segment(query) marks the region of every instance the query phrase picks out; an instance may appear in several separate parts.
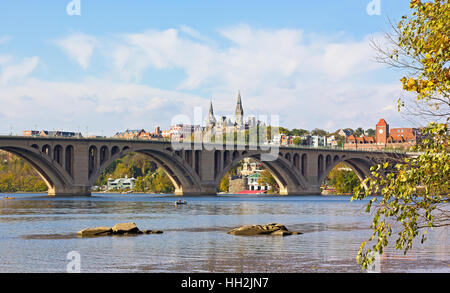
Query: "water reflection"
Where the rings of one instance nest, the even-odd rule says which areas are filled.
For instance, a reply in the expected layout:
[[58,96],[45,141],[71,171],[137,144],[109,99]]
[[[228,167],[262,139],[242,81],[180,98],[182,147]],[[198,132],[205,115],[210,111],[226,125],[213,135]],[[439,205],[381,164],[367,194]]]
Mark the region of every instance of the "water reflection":
[[[70,250],[79,251],[82,257],[82,272],[361,272],[355,261],[355,256],[360,244],[370,235],[370,220],[364,212],[364,202],[349,203],[349,197],[235,197],[231,196],[186,198],[188,205],[174,206],[174,197],[147,195],[109,195],[101,194],[86,198],[53,198],[27,194],[15,195],[16,200],[0,201],[0,246],[0,272],[65,272],[65,257]],[[450,253],[446,229],[438,233],[430,233],[426,245],[415,244],[408,258],[402,258],[402,253],[389,247],[381,260],[382,270],[398,272],[424,270],[449,271],[448,263]],[[111,237],[79,238],[75,232],[87,227],[112,226],[118,222],[135,222],[139,228],[165,230],[163,235],[141,235],[134,237]],[[289,230],[303,232],[303,235],[284,237],[239,237],[226,234],[231,228],[246,224],[266,224],[272,222],[283,223]]]

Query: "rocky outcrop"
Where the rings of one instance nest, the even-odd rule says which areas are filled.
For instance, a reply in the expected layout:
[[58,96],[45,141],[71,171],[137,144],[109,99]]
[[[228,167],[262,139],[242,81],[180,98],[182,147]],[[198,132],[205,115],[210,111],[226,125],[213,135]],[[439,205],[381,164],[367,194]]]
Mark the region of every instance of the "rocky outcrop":
[[111,235],[113,232],[111,228],[109,227],[96,227],[94,228],[87,228],[82,230],[77,233],[79,236],[85,237],[102,236]]
[[119,223],[121,224],[117,224],[112,227],[112,230],[114,234],[139,234],[140,230],[138,228],[135,223]]
[[281,236],[298,235],[303,233],[289,231],[285,226],[277,223],[270,223],[266,225],[247,225],[235,228],[226,233],[233,235],[250,236],[262,235]]
[[151,234],[162,234],[164,231],[156,230],[146,230],[140,231],[136,224],[131,222],[129,223],[120,223],[113,226],[112,228],[108,227],[104,227],[86,228],[76,233],[82,237],[94,237],[98,236],[119,235],[128,235]]

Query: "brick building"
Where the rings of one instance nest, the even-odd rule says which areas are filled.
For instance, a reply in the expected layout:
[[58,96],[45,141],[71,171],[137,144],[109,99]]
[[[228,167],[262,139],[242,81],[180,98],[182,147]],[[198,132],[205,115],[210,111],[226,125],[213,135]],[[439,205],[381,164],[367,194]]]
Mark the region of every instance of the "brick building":
[[114,135],[114,138],[129,139],[135,139],[148,140],[154,138],[162,138],[163,136],[159,126],[155,127],[155,132],[151,133],[152,132],[148,132],[143,129],[139,129],[131,130],[127,129],[127,130],[123,132],[119,132]]
[[401,149],[406,150],[415,145],[419,142],[421,137],[420,133],[420,129],[414,128],[394,128],[390,129],[389,124],[384,119],[380,119],[376,126],[375,137],[367,136],[356,137],[354,134],[347,136],[345,145],[344,146],[345,149],[379,150],[387,148],[394,149]]

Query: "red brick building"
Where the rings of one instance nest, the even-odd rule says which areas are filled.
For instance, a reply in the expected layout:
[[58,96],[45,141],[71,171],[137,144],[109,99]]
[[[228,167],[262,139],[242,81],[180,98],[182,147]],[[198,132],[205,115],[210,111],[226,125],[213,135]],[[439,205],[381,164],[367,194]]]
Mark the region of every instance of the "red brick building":
[[114,138],[129,139],[135,139],[148,140],[154,138],[161,138],[163,137],[160,129],[158,125],[155,129],[155,132],[151,133],[152,132],[147,132],[143,129],[139,129],[131,130],[127,129],[127,130],[123,132],[119,132],[114,135]]
[[406,150],[418,143],[420,139],[420,130],[415,128],[394,128],[390,129],[388,123],[384,119],[380,119],[376,126],[376,130],[375,137],[366,137],[368,136],[356,137],[354,134],[347,137],[344,147],[346,149],[356,149],[375,150],[379,150],[387,148],[392,149],[399,149]]

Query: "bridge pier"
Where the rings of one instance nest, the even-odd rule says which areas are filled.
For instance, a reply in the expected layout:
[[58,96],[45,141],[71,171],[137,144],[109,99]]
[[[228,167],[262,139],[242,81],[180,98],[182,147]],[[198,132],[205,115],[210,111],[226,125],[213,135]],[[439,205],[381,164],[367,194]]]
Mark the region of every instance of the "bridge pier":
[[280,186],[279,195],[282,196],[294,196],[313,195],[321,195],[320,186],[314,186],[312,185],[307,187],[307,189],[306,189],[299,187],[295,188],[291,188],[288,186],[282,187],[284,186]]
[[53,187],[48,189],[48,195],[57,197],[60,196],[91,196],[91,187],[89,186],[71,186],[69,187]]
[[215,184],[210,182],[205,182],[207,183],[200,183],[200,188],[196,187],[198,186],[184,187],[175,190],[175,195],[182,196],[207,196],[216,195],[217,193],[217,188]]

